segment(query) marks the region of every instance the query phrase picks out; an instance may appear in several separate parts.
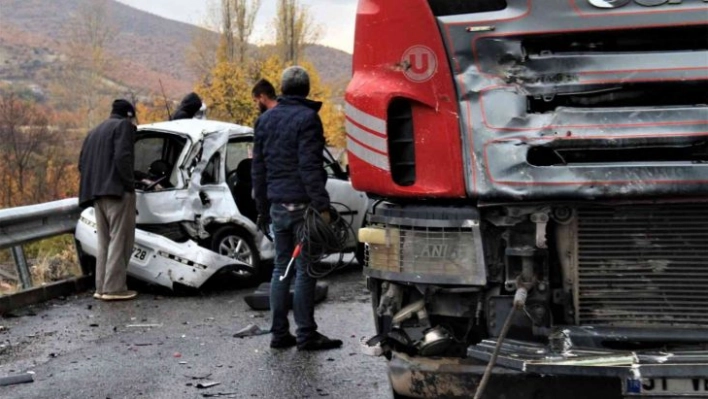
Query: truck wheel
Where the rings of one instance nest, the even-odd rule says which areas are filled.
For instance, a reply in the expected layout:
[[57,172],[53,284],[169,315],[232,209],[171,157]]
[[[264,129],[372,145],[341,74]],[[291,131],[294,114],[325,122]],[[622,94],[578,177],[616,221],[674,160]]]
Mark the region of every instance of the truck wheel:
[[248,232],[241,228],[233,226],[225,226],[216,231],[212,236],[211,247],[212,251],[220,254],[243,262],[252,266],[255,271],[251,272],[242,270],[234,271],[234,275],[241,281],[249,284],[257,282],[260,275],[260,259],[258,251],[251,236]]

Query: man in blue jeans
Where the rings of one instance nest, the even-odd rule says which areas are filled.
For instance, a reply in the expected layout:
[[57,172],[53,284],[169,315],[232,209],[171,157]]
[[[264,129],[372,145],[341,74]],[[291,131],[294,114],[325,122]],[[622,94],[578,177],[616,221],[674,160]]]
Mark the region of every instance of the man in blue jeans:
[[[284,274],[298,240],[297,231],[303,220],[305,209],[310,206],[319,211],[326,221],[329,217],[329,196],[326,190],[326,177],[323,154],[325,143],[322,124],[317,113],[323,103],[306,99],[310,89],[309,76],[303,68],[296,66],[285,69],[282,75],[281,84],[282,96],[278,98],[278,104],[261,115],[256,122],[253,154],[252,175],[255,197],[259,215],[257,224],[264,233],[268,233],[271,220],[273,225],[276,255],[271,285],[270,302],[272,320],[270,348],[287,348],[297,345],[298,350],[321,350],[337,348],[343,344],[341,340],[331,339],[319,333],[314,317],[314,301],[316,280],[307,273],[307,266],[299,257],[295,264],[295,273],[291,271],[284,280],[280,282],[280,276]],[[296,337],[289,332],[288,305],[289,289],[293,273],[295,280],[293,307],[295,321],[297,325]]]

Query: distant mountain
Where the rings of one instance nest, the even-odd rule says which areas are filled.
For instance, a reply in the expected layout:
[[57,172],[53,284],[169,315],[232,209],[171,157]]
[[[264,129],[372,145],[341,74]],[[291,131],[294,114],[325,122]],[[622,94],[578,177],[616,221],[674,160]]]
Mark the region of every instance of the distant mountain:
[[[116,64],[107,78],[117,84],[131,88],[156,92],[160,90],[159,81],[161,80],[169,96],[175,98],[193,89],[198,78],[188,67],[185,54],[193,38],[202,28],[164,18],[109,0],[107,6],[111,21],[116,33],[110,40],[109,52]],[[40,89],[47,84],[57,60],[66,55],[66,41],[70,36],[67,30],[74,15],[81,9],[89,6],[92,0],[0,0],[0,81],[20,82]],[[307,49],[306,53],[318,69],[324,81],[332,83],[345,81],[351,74],[351,54],[317,44]]]

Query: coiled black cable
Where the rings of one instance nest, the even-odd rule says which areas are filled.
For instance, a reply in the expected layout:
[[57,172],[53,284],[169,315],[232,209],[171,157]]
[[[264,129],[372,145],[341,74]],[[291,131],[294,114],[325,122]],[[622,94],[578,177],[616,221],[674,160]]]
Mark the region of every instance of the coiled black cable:
[[[353,213],[349,207],[340,203],[332,203],[329,209],[330,220],[327,224],[320,212],[309,206],[305,211],[303,223],[296,232],[298,240],[302,244],[301,259],[307,266],[307,273],[314,278],[322,278],[336,270],[349,266],[353,261],[344,262],[344,251],[347,247],[348,238],[356,234],[352,227]],[[325,263],[321,261],[328,256],[339,252],[339,257],[336,263]],[[346,220],[332,205],[336,205],[351,216],[350,220]]]

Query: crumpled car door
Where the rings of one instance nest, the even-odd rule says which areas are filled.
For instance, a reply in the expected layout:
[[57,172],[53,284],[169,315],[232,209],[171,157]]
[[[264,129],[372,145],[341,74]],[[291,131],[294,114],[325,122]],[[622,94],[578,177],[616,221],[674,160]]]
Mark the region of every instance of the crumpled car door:
[[[195,219],[202,227],[212,223],[227,223],[240,216],[234,199],[226,182],[226,148],[230,134],[235,133],[231,130],[211,133],[204,136],[201,156],[190,177],[189,193],[190,209],[195,214]],[[251,132],[250,128],[242,127],[244,131]]]

